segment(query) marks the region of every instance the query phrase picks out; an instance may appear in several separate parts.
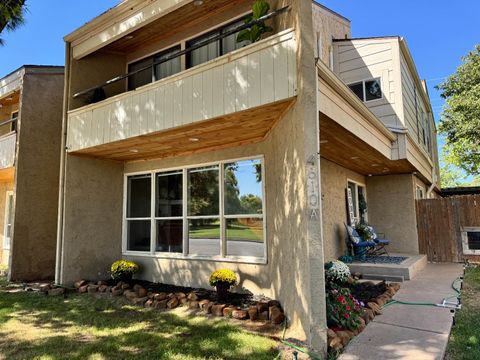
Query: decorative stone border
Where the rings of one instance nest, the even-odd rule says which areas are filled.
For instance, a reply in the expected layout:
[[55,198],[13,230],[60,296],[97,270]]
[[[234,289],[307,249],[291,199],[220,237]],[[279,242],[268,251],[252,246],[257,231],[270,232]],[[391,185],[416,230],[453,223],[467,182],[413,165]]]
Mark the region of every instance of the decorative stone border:
[[187,294],[183,292],[168,293],[162,292],[158,293],[149,291],[142,286],[138,284],[131,286],[127,283],[120,281],[114,286],[109,286],[106,281],[91,282],[84,280],[77,280],[74,285],[78,293],[83,294],[103,293],[109,294],[113,297],[118,297],[123,296],[134,305],[161,310],[170,310],[182,306],[186,306],[190,309],[220,317],[227,317],[239,320],[264,321],[268,321],[273,324],[278,325],[284,322],[285,318],[284,312],[279,302],[275,300],[271,300],[267,302],[259,301],[247,308],[243,308],[226,303],[220,303],[203,298],[197,292],[193,291]]
[[356,336],[364,330],[367,324],[373,320],[376,315],[381,315],[383,306],[390,301],[400,288],[400,283],[390,283],[387,287],[387,289],[384,293],[365,305],[363,316],[358,318],[360,325],[355,331],[341,329],[337,330],[329,329],[327,331],[327,341],[329,352],[330,350],[339,351],[345,347],[354,336]]

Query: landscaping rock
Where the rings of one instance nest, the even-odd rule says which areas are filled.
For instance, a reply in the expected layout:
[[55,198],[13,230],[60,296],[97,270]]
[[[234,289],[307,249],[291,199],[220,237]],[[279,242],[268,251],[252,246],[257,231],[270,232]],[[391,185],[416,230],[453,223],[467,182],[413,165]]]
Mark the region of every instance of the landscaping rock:
[[185,293],[181,292],[177,292],[176,294],[175,292],[175,296],[179,299],[182,299],[187,297],[187,295]]
[[189,301],[188,306],[191,309],[198,309],[199,307],[199,302],[197,301]]
[[350,340],[353,336],[353,333],[352,333],[348,331],[339,331],[337,332],[336,333],[337,337],[339,337],[343,346],[346,346]]
[[123,283],[121,286],[121,287],[123,290],[130,289],[130,285],[126,283]]
[[153,307],[154,300],[150,299],[149,299],[145,302],[144,306],[147,307]]
[[88,289],[88,286],[90,285],[82,285],[78,290],[79,293],[87,293]]
[[123,294],[129,301],[133,301],[133,300],[138,297],[137,296],[136,292],[135,292],[131,290],[125,290]]
[[87,291],[89,292],[87,293],[96,293],[98,290],[98,285],[88,285]]
[[184,298],[179,299],[180,304],[183,305],[188,303],[189,302],[187,298],[186,297]]
[[106,286],[109,284],[105,281],[100,280],[100,281],[97,282],[98,287],[99,286],[103,286],[102,285]]
[[167,294],[163,293],[158,293],[160,294],[155,294],[154,296],[154,300],[159,301],[167,299]]
[[279,301],[275,300],[271,300],[268,302],[268,306],[269,308],[272,307],[279,307],[277,308],[281,309],[281,305]]
[[329,340],[328,343],[328,347],[333,350],[336,351],[342,350],[343,346],[342,340],[339,336],[335,336],[335,337]]
[[188,300],[192,301],[196,301],[200,299],[199,298],[198,295],[194,292],[190,292],[192,293],[189,293],[187,297],[188,299]]
[[133,304],[137,305],[142,306],[145,304],[148,299],[148,297],[144,296],[146,297],[137,297],[133,299],[132,300]]
[[235,309],[237,310],[233,310],[231,315],[233,319],[244,320],[248,318],[248,312],[245,310],[239,310]]
[[259,312],[258,319],[261,320],[268,320],[269,318],[269,311],[267,310],[268,311]]
[[170,309],[172,309],[176,308],[179,304],[179,302],[177,298],[176,297],[172,297],[167,303],[167,307]]
[[138,297],[140,298],[147,297],[147,293],[148,293],[146,289],[142,287],[141,287],[136,290],[136,292]]
[[381,308],[386,302],[386,301],[384,297],[380,296],[381,297],[377,297],[374,302]]
[[285,317],[285,316],[282,311],[278,306],[273,306],[269,307],[269,318],[271,322],[278,325],[279,324],[280,324],[284,321]]
[[390,287],[394,289],[396,293],[397,292],[398,292],[401,286],[399,283],[390,283]]
[[230,306],[223,308],[223,316],[227,317],[231,317],[234,310],[236,310],[236,307]]
[[250,307],[248,310],[248,316],[250,319],[250,320],[254,321],[258,319],[258,312],[257,307]]
[[98,291],[102,293],[105,293],[107,291],[108,287],[107,285],[101,285],[98,287]]
[[39,291],[43,293],[48,293],[51,289],[51,288],[50,284],[41,284],[39,288]]
[[264,302],[258,302],[257,305],[257,309],[259,313],[261,313],[267,311],[268,311],[268,303]]
[[56,288],[48,290],[48,295],[51,296],[56,296],[63,295],[65,293],[65,289],[63,288]]
[[226,306],[227,305],[221,304],[214,304],[216,305],[212,305],[211,309],[211,313],[216,316],[223,316],[223,311]]
[[382,313],[382,311],[378,304],[374,302],[369,302],[368,304],[367,302],[367,307],[373,310],[374,314],[377,315],[381,315]]
[[208,300],[201,300],[199,303],[200,308],[203,312],[207,314],[211,313],[211,308],[212,310],[213,303]]
[[123,289],[119,288],[112,288],[111,292],[112,296],[119,296],[123,295]]
[[167,304],[169,300],[167,299],[163,299],[165,300],[155,300],[153,304],[153,307],[157,309],[165,309],[167,308]]
[[77,280],[74,284],[74,286],[77,290],[78,289],[83,286],[86,285],[87,285],[87,281],[82,279],[81,280]]
[[143,288],[142,286],[138,284],[134,284],[132,290],[136,292],[140,289]]

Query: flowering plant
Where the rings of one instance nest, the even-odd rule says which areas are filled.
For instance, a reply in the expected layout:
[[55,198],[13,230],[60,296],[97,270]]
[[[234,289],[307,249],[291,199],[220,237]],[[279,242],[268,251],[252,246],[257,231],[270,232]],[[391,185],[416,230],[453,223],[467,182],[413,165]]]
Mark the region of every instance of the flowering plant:
[[327,283],[340,284],[344,284],[351,275],[349,267],[343,262],[338,260],[334,260],[329,262],[325,264],[325,276]]
[[139,270],[139,266],[135,263],[131,261],[125,260],[119,260],[114,262],[111,266],[111,275],[112,279],[117,280],[131,280],[132,276]]
[[236,285],[237,283],[237,278],[236,273],[229,269],[220,269],[215,271],[210,275],[209,282],[211,286],[217,286],[218,283],[222,283],[227,284],[230,286]]
[[362,316],[363,312],[362,306],[364,305],[352,296],[348,288],[341,288],[337,289],[334,289],[327,292],[327,320],[329,323],[344,329],[353,330],[357,329],[360,324],[358,318]]
[[374,239],[374,235],[372,232],[371,228],[368,224],[364,223],[358,223],[357,225],[356,223],[355,229],[360,236],[365,240],[363,241],[370,241]]

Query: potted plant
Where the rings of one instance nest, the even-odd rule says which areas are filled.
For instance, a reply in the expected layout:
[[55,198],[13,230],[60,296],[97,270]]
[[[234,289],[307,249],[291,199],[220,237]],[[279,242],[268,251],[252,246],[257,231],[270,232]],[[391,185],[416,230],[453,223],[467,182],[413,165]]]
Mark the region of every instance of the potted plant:
[[125,260],[119,260],[114,262],[111,266],[111,275],[112,279],[119,281],[123,281],[129,283],[131,282],[134,274],[139,271],[139,266],[135,263],[131,261]]
[[237,278],[236,273],[229,269],[219,269],[211,273],[209,281],[210,285],[215,287],[217,292],[217,296],[218,300],[222,302],[228,299],[228,292],[231,286],[237,285]]
[[[259,22],[258,24],[255,24],[249,27],[240,31],[237,36],[237,42],[248,41],[252,43],[259,41],[264,33],[273,31],[274,30],[263,22]],[[270,5],[264,0],[255,0],[255,1],[252,7],[252,14],[248,16],[245,20],[245,24],[251,23],[253,21],[257,20],[266,15],[267,15],[270,8]]]

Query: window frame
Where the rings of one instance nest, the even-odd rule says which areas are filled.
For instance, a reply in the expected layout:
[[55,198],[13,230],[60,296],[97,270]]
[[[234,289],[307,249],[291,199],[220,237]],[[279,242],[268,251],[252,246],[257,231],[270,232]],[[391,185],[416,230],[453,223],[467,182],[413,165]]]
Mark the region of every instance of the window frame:
[[[355,203],[354,205],[357,216],[355,216],[355,220],[356,222],[360,222],[361,218],[360,212],[359,201],[359,194],[358,189],[360,186],[363,190],[365,201],[366,201],[368,206],[367,198],[367,188],[365,183],[363,183],[347,178],[347,182],[346,186],[348,189],[349,183],[353,184],[355,189],[355,193],[353,195],[355,198]],[[367,212],[364,215],[364,221],[368,223],[368,207],[367,208]]]
[[[356,93],[354,93],[352,89],[350,89],[350,86],[356,85],[361,83],[362,85],[363,95],[363,99],[358,98],[364,103],[368,103],[376,101],[383,100],[384,98],[384,93],[382,85],[383,81],[381,76],[380,76],[378,77],[369,78],[351,82],[346,84],[349,89],[353,93],[358,97]],[[366,82],[370,82],[368,81],[378,81],[380,85],[381,95],[381,97],[376,99],[366,100]]]
[[[189,165],[165,168],[158,168],[146,171],[130,172],[124,174],[122,229],[122,254],[125,256],[150,257],[164,259],[203,260],[207,261],[264,264],[268,264],[268,251],[266,209],[265,163],[263,154],[245,157],[222,160],[204,163],[198,163]],[[202,216],[205,218],[210,218],[215,217],[220,219],[220,254],[212,256],[204,255],[189,254],[188,231],[188,225],[191,218],[188,214],[188,170],[196,168],[212,166],[213,164],[219,167],[219,216]],[[156,187],[156,174],[161,173],[171,172],[174,171],[182,171],[183,215],[182,213],[183,227],[183,248],[181,253],[160,252],[156,250],[156,237],[157,233],[156,224],[158,219],[168,219],[166,218],[157,218],[155,211]],[[246,160],[259,160],[261,164],[262,188],[262,214],[225,215],[224,206],[224,165],[233,162],[245,161]],[[150,241],[150,251],[139,251],[127,250],[128,241],[128,218],[126,217],[127,211],[128,189],[128,177],[138,175],[147,175],[149,173],[153,180],[151,184],[152,188],[151,204],[151,212],[150,217],[144,220],[151,220]],[[263,238],[264,252],[263,257],[227,255],[226,220],[232,218],[241,218],[239,217],[252,218],[261,218],[263,222]]]
[[[11,196],[12,198],[12,206],[10,210],[12,212],[14,212],[15,206],[15,202],[14,191],[12,190],[8,190],[4,193],[6,194],[5,199],[5,207],[4,222],[3,237],[4,235],[3,242],[3,250],[7,250],[7,251],[11,249],[12,238],[13,228],[13,221],[10,225],[10,228],[11,232],[10,237],[7,237],[7,233],[8,229],[7,224],[8,220],[9,202]],[[14,221],[14,214],[9,214],[12,216],[12,221],[13,219]]]

